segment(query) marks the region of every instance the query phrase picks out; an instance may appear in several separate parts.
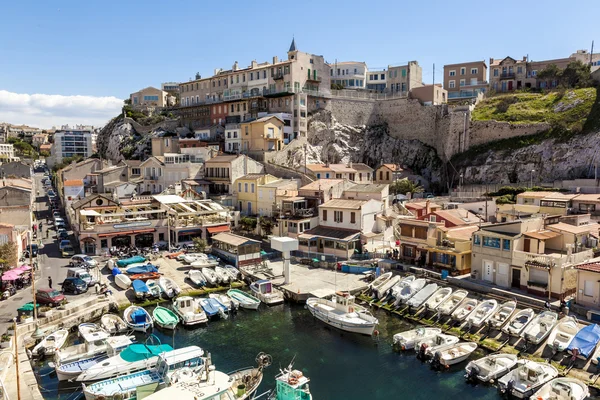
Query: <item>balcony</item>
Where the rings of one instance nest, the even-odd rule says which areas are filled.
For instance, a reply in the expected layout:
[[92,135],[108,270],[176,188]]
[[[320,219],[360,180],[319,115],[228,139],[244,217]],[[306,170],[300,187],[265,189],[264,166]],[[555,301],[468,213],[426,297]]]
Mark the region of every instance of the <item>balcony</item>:
[[513,72],[504,72],[500,74],[499,79],[503,80],[504,79],[514,79],[515,77],[515,73]]
[[286,88],[270,90],[269,90],[264,93],[264,97],[280,97],[289,95],[295,93],[294,89],[290,87]]
[[585,249],[585,250],[569,255],[556,252],[542,254],[532,253],[516,250],[513,253],[513,264],[516,266],[522,266],[550,269],[555,267],[562,268],[566,266],[577,264],[593,258],[593,253],[592,249]]
[[485,81],[478,81],[476,82],[466,82],[465,84],[458,86],[461,87],[468,87],[483,86],[487,86],[489,82]]
[[160,179],[160,177],[156,175],[145,175],[144,178],[144,180],[149,180],[156,181]]
[[271,77],[275,80],[280,80],[284,78],[284,74],[280,72],[276,73]]
[[309,77],[307,78],[307,82],[315,82],[320,83],[322,81],[321,77],[315,76],[311,77],[313,78]]

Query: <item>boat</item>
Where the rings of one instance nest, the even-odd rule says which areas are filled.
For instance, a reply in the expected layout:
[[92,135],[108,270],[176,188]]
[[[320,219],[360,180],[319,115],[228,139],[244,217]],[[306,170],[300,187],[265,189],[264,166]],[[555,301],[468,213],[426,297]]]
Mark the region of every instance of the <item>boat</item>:
[[[594,351],[600,339],[600,327],[596,324],[590,324],[579,331],[575,336],[567,348],[568,353],[582,359],[586,360]],[[598,364],[598,360],[595,356],[592,360],[593,364]]]
[[438,335],[432,336],[416,341],[414,348],[418,350],[417,355],[418,358],[424,358],[432,356],[435,352],[444,348],[447,346],[455,344],[459,342],[459,338],[455,336],[439,333]]
[[502,328],[502,332],[514,336],[520,336],[521,333],[529,323],[534,317],[535,313],[531,308],[527,308],[516,312],[506,325]]
[[107,348],[106,341],[110,336],[108,332],[92,323],[83,323],[85,324],[80,324],[78,328],[82,343],[70,346],[56,351],[53,359],[60,364],[75,361],[105,353]]
[[452,293],[452,289],[448,287],[440,288],[425,302],[426,309],[431,310],[436,310],[445,300],[449,298]]
[[123,259],[116,261],[116,265],[120,268],[124,268],[132,264],[137,263],[142,263],[146,261],[146,258],[142,256],[137,255],[137,256],[130,257],[125,259]]
[[250,284],[250,288],[256,298],[257,298],[268,306],[282,304],[284,301],[284,296],[282,292],[274,287],[271,281],[267,280],[259,280]]
[[388,281],[392,276],[392,272],[388,272],[381,275],[375,279],[368,285],[368,289],[372,292],[374,292],[380,287]]
[[213,268],[219,265],[218,261],[212,259],[206,258],[199,258],[189,264],[191,268],[200,269],[207,267],[210,268]]
[[198,260],[207,260],[208,256],[206,254],[202,253],[186,253],[181,259],[181,260],[188,264],[190,264]]
[[208,298],[212,298],[217,300],[222,304],[229,308],[231,310],[236,310],[239,308],[240,304],[239,302],[231,298],[224,294],[218,293],[211,293]]
[[129,328],[135,330],[133,331],[145,332],[153,326],[152,320],[150,314],[142,307],[133,305],[124,310],[124,319]]
[[93,341],[105,339],[110,335],[102,328],[94,323],[83,323],[78,325],[78,333],[80,337],[86,341]]
[[227,295],[235,301],[238,301],[241,307],[245,309],[257,310],[260,304],[260,300],[250,294],[238,289],[231,289],[227,291]]
[[150,369],[155,366],[161,353],[173,351],[173,348],[167,344],[154,345],[140,344],[131,344],[117,355],[111,357],[89,368],[78,376],[76,380],[80,382],[88,382],[108,379],[117,376],[131,374],[136,372]]
[[312,395],[310,392],[309,385],[310,379],[304,375],[301,371],[293,369],[291,364],[288,368],[282,370],[280,374],[276,376],[276,386],[274,391],[267,400],[312,400]]
[[219,284],[219,278],[218,276],[212,268],[211,268],[206,267],[201,269],[202,273],[206,280],[207,284],[212,285],[210,286],[215,286]]
[[127,267],[125,272],[129,275],[133,275],[147,273],[158,272],[158,268],[154,265],[150,264],[144,264],[146,265],[134,266]]
[[156,272],[149,272],[145,273],[130,275],[131,280],[141,280],[145,282],[152,279],[153,280],[157,280],[161,277],[160,273]]
[[469,380],[479,380],[483,382],[490,382],[504,375],[517,365],[518,357],[516,354],[511,354],[502,353],[498,354],[491,354],[485,357],[469,362],[465,369],[466,373],[465,378]]
[[233,266],[229,265],[225,265],[223,268],[229,273],[232,281],[238,280],[240,276],[241,275],[239,270]]
[[496,312],[489,318],[488,323],[490,326],[496,329],[499,329],[509,320],[516,310],[517,304],[515,301],[507,301],[499,306]]
[[497,301],[493,299],[489,299],[479,303],[472,313],[471,312],[465,321],[475,327],[480,327],[494,314],[498,307]]
[[567,316],[560,321],[555,327],[550,334],[548,338],[547,344],[553,351],[557,352],[561,352],[566,350],[577,333],[580,329],[577,322],[576,318]]
[[182,256],[186,254],[184,251],[174,251],[165,255],[166,258],[171,259],[175,259],[179,256],[181,255]]
[[186,296],[181,296],[174,299],[172,305],[175,312],[180,318],[182,324],[187,326],[191,326],[208,322],[208,319],[206,314],[202,309],[199,304],[196,303],[192,297]]
[[146,284],[149,290],[150,297],[154,298],[156,299],[161,297],[162,291],[162,290],[158,284],[158,280],[147,280]]
[[418,328],[395,334],[393,337],[393,346],[398,348],[402,350],[410,350],[415,348],[416,342],[425,339],[435,336],[441,333],[443,331],[439,328],[427,327],[418,327]]
[[471,298],[467,298],[451,313],[451,319],[460,322],[466,319],[472,312],[477,306],[479,302],[476,300]]
[[146,283],[141,280],[134,280],[132,283],[132,288],[135,294],[135,297],[139,300],[146,299],[144,298],[150,297],[150,292],[149,288]]
[[215,266],[214,271],[215,269],[215,272],[219,278],[221,283],[226,284],[230,282],[231,278],[229,274],[224,268],[219,266]]
[[537,345],[543,341],[552,331],[558,320],[558,313],[551,311],[543,311],[534,318],[521,333],[521,335],[526,341]]
[[478,347],[476,343],[470,342],[465,342],[461,343],[457,343],[443,348],[435,352],[430,362],[434,368],[444,367],[447,368],[451,365],[457,364],[466,360]]
[[423,278],[419,278],[414,280],[407,285],[402,288],[399,293],[396,294],[395,298],[396,300],[394,304],[395,306],[399,306],[401,303],[405,303],[426,285],[427,281]]
[[86,400],[119,400],[124,399],[133,400],[137,399],[138,389],[145,388],[141,391],[146,395],[165,388],[177,382],[191,382],[204,372],[203,350],[197,346],[189,346],[159,354],[156,366],[150,369],[126,375],[119,376],[87,385],[83,383],[83,392]]
[[560,377],[552,380],[544,385],[530,397],[533,399],[540,400],[583,400],[590,396],[590,392],[587,384],[577,379],[565,377]]
[[208,317],[211,318],[217,316],[224,317],[222,318],[227,318],[227,313],[229,310],[226,306],[222,304],[214,298],[200,298],[196,299]]
[[123,274],[118,274],[114,276],[115,282],[116,285],[120,288],[124,290],[128,289],[132,285],[132,281],[131,280],[127,275]]
[[164,294],[169,298],[174,298],[182,291],[173,279],[162,276],[158,280],[158,285]]
[[201,287],[206,285],[207,282],[206,279],[200,270],[191,270],[186,274],[188,274],[188,278],[196,285]]
[[104,314],[101,318],[100,322],[102,327],[108,332],[113,335],[119,333],[127,332],[128,328],[126,324],[120,316],[113,314]]
[[499,390],[503,393],[519,398],[528,398],[536,391],[547,382],[557,377],[558,373],[557,369],[548,363],[540,363],[533,361],[525,360],[515,369],[509,372],[497,381]]
[[388,294],[388,297],[391,297],[395,302],[396,298],[403,288],[407,286],[415,280],[415,278],[413,275],[409,275],[399,280],[391,289]]
[[395,275],[388,280],[386,281],[377,288],[373,290],[375,297],[376,298],[380,300],[385,298],[394,286],[395,285],[401,280],[401,276]]
[[437,283],[430,283],[418,292],[405,303],[410,307],[418,308],[422,306],[425,302],[433,293],[437,291],[438,287]]
[[166,329],[174,329],[179,322],[179,317],[171,310],[167,308],[160,306],[156,306],[152,313],[152,317],[154,322],[159,326]]
[[336,292],[332,300],[313,297],[307,300],[306,306],[312,315],[329,325],[345,331],[368,335],[372,335],[379,321],[366,309],[354,303],[355,298],[348,293]]
[[450,315],[460,304],[468,295],[468,291],[462,289],[458,289],[460,290],[455,291],[442,303],[438,306],[437,310],[443,315]]
[[43,338],[32,350],[31,353],[33,357],[38,357],[50,355],[53,355],[64,346],[68,337],[69,332],[65,329],[60,329]]

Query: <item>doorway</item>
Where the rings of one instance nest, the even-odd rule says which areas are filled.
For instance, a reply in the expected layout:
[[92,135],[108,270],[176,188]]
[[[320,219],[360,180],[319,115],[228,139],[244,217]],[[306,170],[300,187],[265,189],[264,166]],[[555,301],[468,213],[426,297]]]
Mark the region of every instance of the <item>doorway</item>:
[[520,284],[521,270],[518,268],[513,268],[512,270],[512,274],[511,287],[516,288],[520,288],[521,285]]
[[513,90],[513,81],[509,81],[508,84],[508,90],[511,91]]
[[489,282],[493,282],[493,262],[484,260],[483,263],[483,278],[484,280]]
[[524,241],[524,252],[530,252],[530,240],[529,238],[525,238]]

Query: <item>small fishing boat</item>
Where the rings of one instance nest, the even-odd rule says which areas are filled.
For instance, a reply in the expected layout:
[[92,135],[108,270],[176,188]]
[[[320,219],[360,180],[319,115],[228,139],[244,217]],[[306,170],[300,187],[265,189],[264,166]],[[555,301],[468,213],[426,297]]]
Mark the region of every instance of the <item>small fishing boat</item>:
[[78,326],[79,336],[81,337],[82,343],[73,345],[56,351],[54,358],[59,364],[70,362],[92,357],[106,352],[107,348],[106,340],[110,337],[109,333],[95,324],[91,323],[83,323]]
[[108,338],[109,334],[101,327],[94,323],[83,323],[78,325],[78,333],[80,337],[86,341],[91,342]]
[[229,274],[231,278],[232,281],[238,280],[240,276],[241,275],[239,270],[233,266],[229,265],[225,265],[224,267]]
[[506,325],[502,328],[502,332],[514,336],[520,336],[521,333],[534,317],[535,315],[534,311],[530,307],[516,312]]
[[171,259],[177,259],[178,256],[184,256],[186,253],[183,251],[173,251],[175,252],[171,252],[165,255],[166,258]]
[[558,320],[558,313],[551,311],[543,311],[534,318],[532,320],[522,332],[521,335],[526,341],[537,345],[543,341],[552,331]]
[[388,281],[392,276],[392,272],[388,272],[381,275],[371,282],[368,286],[369,290],[372,292],[374,292],[380,287]]
[[212,268],[211,268],[206,267],[201,269],[202,273],[206,280],[207,284],[214,286],[218,285],[220,281],[218,276]]
[[124,268],[132,264],[137,263],[142,263],[146,261],[146,258],[138,255],[139,256],[134,256],[129,258],[123,259],[117,261],[116,264],[119,268]]
[[473,311],[477,306],[479,302],[476,299],[466,298],[455,310],[451,315],[451,319],[460,322],[465,320]]
[[132,275],[148,273],[154,273],[158,272],[158,268],[154,265],[150,264],[144,264],[146,265],[134,266],[129,266],[125,271],[128,275]]
[[268,400],[293,400],[297,399],[304,400],[312,400],[313,398],[309,388],[310,379],[308,377],[304,376],[302,372],[294,369],[291,363],[287,368],[281,371],[279,375],[276,376],[276,388]]
[[418,327],[418,328],[395,334],[393,337],[393,346],[402,350],[410,350],[415,348],[416,342],[435,336],[441,333],[441,328],[423,327]]
[[222,284],[228,284],[231,280],[230,274],[224,268],[219,266],[215,266],[214,270],[219,279]]
[[472,313],[470,313],[466,320],[470,324],[475,327],[480,327],[494,314],[498,307],[497,301],[493,299],[489,299],[479,303]]
[[437,291],[438,287],[437,283],[430,283],[418,292],[405,303],[411,307],[417,308],[421,307],[430,296]]
[[268,280],[258,280],[260,281],[253,282],[250,286],[251,291],[253,292],[254,296],[267,305],[271,306],[281,304],[284,302],[284,297],[283,292],[273,287],[272,282]]
[[201,258],[197,259],[191,263],[190,262],[190,267],[197,269],[201,269],[206,267],[209,268],[213,268],[219,265],[218,260],[214,260],[207,257],[208,258]]
[[74,379],[78,376],[84,371],[95,365],[99,362],[104,360],[108,358],[108,355],[104,354],[100,354],[98,355],[80,360],[64,363],[59,366],[55,367],[55,370],[59,381],[65,381]]
[[485,357],[469,362],[465,369],[466,373],[465,378],[469,380],[479,380],[483,382],[489,382],[498,378],[509,372],[512,368],[516,366],[518,361],[518,356],[515,354],[509,354],[501,353],[499,354],[491,354]]
[[477,348],[477,344],[472,342],[464,342],[462,343],[458,343],[448,346],[436,351],[433,355],[431,363],[434,368],[444,367],[447,368],[451,365],[457,364],[466,360]]
[[536,392],[531,397],[532,399],[539,400],[583,400],[590,396],[590,392],[587,384],[577,379],[565,377],[560,377],[552,380],[544,385]]
[[115,284],[120,288],[124,290],[126,290],[130,287],[131,287],[132,283],[131,279],[126,275],[124,274],[118,274],[114,276]]
[[236,310],[239,308],[240,304],[239,302],[231,298],[224,294],[218,293],[210,293],[209,297],[217,300],[222,304],[229,308],[231,310]]
[[437,351],[446,347],[447,346],[455,344],[459,342],[459,338],[452,335],[442,334],[444,333],[439,333],[439,334],[419,340],[415,343],[415,347],[418,351],[416,356],[421,359],[427,358],[433,355]]
[[141,280],[145,282],[149,280],[157,280],[161,277],[160,273],[154,272],[149,272],[145,273],[130,275],[131,280]]
[[426,309],[431,310],[436,310],[443,302],[449,298],[452,293],[452,289],[448,287],[440,288],[425,302]]
[[186,253],[181,259],[181,260],[188,264],[190,264],[198,260],[204,260],[208,259],[208,256],[204,253]]
[[509,372],[497,381],[500,392],[506,394],[519,398],[528,398],[536,391],[547,382],[557,377],[558,373],[557,369],[549,363],[543,363],[527,360],[521,363],[517,368]]
[[153,326],[152,319],[149,313],[142,307],[133,305],[124,310],[124,319],[129,328],[135,330],[133,331],[145,332]]
[[246,309],[257,310],[260,304],[260,300],[246,292],[242,291],[238,289],[231,289],[227,291],[227,295],[234,300],[239,302],[241,307]]
[[567,316],[558,323],[550,334],[548,338],[547,344],[553,351],[557,352],[561,352],[566,350],[577,333],[580,329],[577,323],[576,318]]
[[388,297],[391,297],[394,302],[396,298],[403,288],[407,286],[415,280],[415,278],[413,275],[409,275],[399,280],[391,289],[388,293]]
[[179,317],[171,310],[167,308],[160,306],[156,306],[152,313],[152,317],[154,322],[159,326],[166,329],[174,329],[179,322]]
[[154,298],[156,299],[161,297],[162,291],[162,290],[159,286],[157,280],[147,280],[146,284],[149,290],[149,297]]
[[182,291],[173,279],[162,276],[158,279],[158,285],[167,298],[174,298]]
[[337,292],[332,300],[323,299],[314,297],[307,300],[306,306],[313,316],[329,325],[345,331],[368,335],[372,335],[378,322],[377,318],[371,315],[370,311],[354,303],[354,297],[348,293]]
[[112,335],[119,333],[127,332],[128,328],[126,324],[120,316],[113,314],[104,314],[101,318],[100,322],[102,327],[108,332]]
[[[600,339],[600,326],[596,324],[591,324],[581,329],[575,336],[567,348],[568,353],[581,359],[586,360],[592,355]],[[593,357],[592,362],[596,364],[598,363],[597,357]]]
[[395,306],[399,306],[401,303],[405,303],[426,285],[427,281],[423,278],[419,278],[414,280],[400,290],[395,297],[396,301],[394,303]]
[[150,297],[150,291],[146,283],[140,280],[134,280],[132,283],[132,288],[135,294],[135,296],[138,300],[142,300],[148,297]]
[[199,304],[196,303],[192,297],[186,296],[181,296],[173,300],[173,309],[180,318],[182,324],[188,326],[192,326],[208,322],[208,319],[206,314],[202,309]]
[[39,357],[44,356],[53,355],[64,346],[68,337],[68,330],[64,329],[60,329],[43,338],[33,349],[31,353],[33,357]]
[[498,307],[497,311],[492,315],[488,321],[489,324],[492,328],[499,329],[510,319],[516,310],[517,304],[515,301],[507,301]]
[[196,299],[206,314],[210,318],[218,316],[223,318],[227,318],[227,314],[229,310],[228,308],[217,300],[213,298],[200,298]]
[[373,289],[373,293],[375,297],[375,298],[380,300],[385,298],[394,286],[395,285],[401,280],[401,276],[395,275],[375,289]]
[[460,290],[455,291],[442,303],[438,306],[437,311],[443,315],[450,315],[460,304],[468,295],[468,291],[462,289],[458,289]]
[[188,278],[197,286],[206,286],[207,282],[206,279],[200,270],[190,270],[188,273]]

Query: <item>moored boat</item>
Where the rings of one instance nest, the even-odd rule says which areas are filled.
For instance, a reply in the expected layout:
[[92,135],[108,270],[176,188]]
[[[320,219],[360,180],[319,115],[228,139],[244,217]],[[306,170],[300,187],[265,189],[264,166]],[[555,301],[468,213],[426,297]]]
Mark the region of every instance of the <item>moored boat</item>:
[[250,284],[250,288],[256,298],[267,305],[276,305],[280,304],[284,302],[284,296],[282,292],[274,287],[271,281],[267,280],[260,280]]
[[104,329],[111,334],[115,334],[120,333],[127,332],[128,328],[126,324],[121,317],[115,314],[109,314],[104,314],[101,318],[101,324]]
[[231,310],[236,310],[238,309],[240,305],[238,301],[234,300],[226,295],[225,294],[217,293],[213,293],[209,294],[209,298],[212,298],[218,300],[219,302],[227,307]]
[[520,398],[528,398],[544,384],[558,376],[558,372],[555,367],[547,363],[541,363],[529,360],[525,360],[517,368],[509,372],[497,381],[499,390],[503,393]]
[[162,291],[158,284],[158,280],[155,280],[151,279],[146,282],[146,284],[149,290],[149,297],[156,299],[161,297]]
[[181,296],[174,299],[172,305],[173,305],[173,309],[180,318],[182,323],[187,326],[192,326],[208,322],[208,319],[206,314],[193,298],[188,296]]
[[130,278],[135,281],[136,280],[140,280],[145,282],[149,280],[156,280],[160,278],[160,273],[156,272],[148,272],[146,273],[145,273],[130,275]]
[[509,321],[502,329],[503,332],[513,336],[520,336],[521,333],[534,317],[535,313],[531,308],[528,308],[523,310],[517,311]]
[[497,301],[493,299],[489,299],[483,301],[479,303],[472,313],[470,313],[466,320],[470,324],[475,327],[480,327],[494,314],[498,307]]
[[[596,324],[590,324],[579,331],[575,336],[567,348],[568,353],[584,360],[590,357],[594,352],[594,350],[600,340],[600,326]],[[593,357],[592,362],[596,364],[598,363],[597,357]]]
[[198,298],[196,300],[201,307],[209,318],[215,317],[215,316],[219,315],[219,311],[220,309],[217,304],[213,301],[214,299],[206,298]]
[[312,400],[312,395],[310,392],[309,385],[310,379],[307,377],[299,370],[294,370],[292,364],[289,367],[281,371],[281,372],[276,378],[276,386],[274,392],[270,395],[269,400]]
[[534,318],[521,333],[521,336],[528,342],[535,344],[541,343],[550,333],[552,331],[558,320],[558,313],[551,311],[543,311]]
[[437,335],[419,340],[416,342],[415,347],[418,351],[417,353],[417,357],[423,359],[432,356],[435,352],[444,348],[450,345],[456,344],[460,341],[456,336],[439,333]]
[[464,321],[473,311],[477,306],[479,302],[477,300],[470,298],[466,298],[451,314],[451,319],[460,322]]
[[518,363],[518,356],[515,354],[509,354],[501,353],[499,354],[491,354],[485,357],[470,362],[465,368],[466,373],[465,378],[469,380],[479,380],[483,382],[489,382],[498,378],[509,372]]
[[433,355],[431,362],[432,366],[437,368],[442,366],[447,368],[451,365],[457,364],[466,360],[477,348],[477,344],[472,342],[464,342],[447,346],[436,351]]
[[167,298],[174,298],[182,291],[173,279],[163,276],[158,279],[158,285]]
[[332,300],[323,299],[314,297],[307,300],[306,306],[312,315],[329,325],[345,331],[368,335],[372,335],[378,322],[377,318],[371,315],[369,311],[362,307],[354,303],[354,297],[348,293],[337,292]]
[[141,280],[134,280],[132,283],[132,288],[135,294],[136,299],[141,300],[146,299],[144,298],[150,297],[150,291],[146,283]]
[[567,316],[557,323],[555,327],[550,334],[548,338],[547,344],[553,351],[560,352],[565,351],[577,333],[580,329],[575,318]]
[[225,265],[223,268],[228,272],[230,276],[232,281],[238,280],[240,276],[241,275],[239,270],[233,266],[229,265]]
[[174,329],[179,322],[179,317],[171,310],[167,308],[160,306],[156,306],[152,313],[153,321],[159,326],[166,329]]
[[149,313],[142,307],[133,305],[124,310],[124,319],[129,328],[135,330],[133,331],[145,332],[153,326],[152,319]]
[[517,304],[515,301],[507,301],[499,306],[496,312],[489,318],[488,323],[492,328],[499,329],[510,319],[516,310]]
[[204,276],[200,270],[191,270],[187,273],[188,277],[196,286],[200,286],[201,287],[206,286],[207,282],[206,278]]
[[83,323],[78,326],[79,335],[82,339],[82,343],[70,346],[56,351],[54,359],[60,364],[92,357],[101,354],[106,353],[107,347],[106,340],[111,336],[108,332],[93,323]]
[[218,276],[213,269],[208,267],[205,267],[201,269],[202,273],[206,280],[208,285],[214,286],[218,285],[220,281]]
[[401,280],[401,276],[395,275],[375,289],[373,289],[373,291],[375,298],[380,300],[385,298],[394,286],[395,285]]
[[147,273],[153,273],[158,272],[158,268],[154,265],[150,264],[143,264],[145,265],[141,265],[131,266],[127,267],[125,271],[129,276],[133,275]]
[[124,268],[132,264],[137,263],[142,263],[146,261],[146,258],[138,255],[139,256],[128,257],[130,258],[123,259],[116,261],[116,265],[120,268]]
[[223,284],[227,284],[231,281],[231,277],[229,273],[224,268],[219,266],[215,266],[214,269],[215,273],[219,278],[220,282]]
[[370,292],[374,292],[380,287],[388,281],[392,276],[392,272],[388,272],[381,275],[371,282],[368,286],[368,288],[372,291]]
[[411,307],[418,308],[422,306],[425,302],[433,293],[437,291],[438,287],[437,283],[430,283],[418,292],[407,301],[406,304]]
[[65,329],[60,329],[44,337],[33,349],[31,353],[34,357],[38,357],[50,355],[53,355],[64,346],[68,337],[69,332]]
[[434,292],[431,296],[425,303],[426,309],[431,310],[436,310],[445,300],[449,298],[452,293],[452,289],[448,287],[443,288],[439,288],[436,292]]
[[435,336],[441,333],[441,328],[425,327],[418,327],[418,328],[395,334],[393,337],[393,346],[402,350],[410,350],[415,348],[416,342]]
[[460,289],[453,292],[443,303],[438,306],[437,311],[443,315],[450,315],[460,304],[468,295],[468,291]]
[[124,290],[128,289],[130,286],[131,288],[132,282],[128,275],[122,274],[118,274],[114,276],[115,284],[120,288]]
[[194,261],[190,263],[190,267],[198,269],[201,269],[206,267],[209,268],[214,268],[218,266],[218,261],[211,259],[207,257],[208,258],[199,258]]
[[566,377],[558,377],[545,384],[530,397],[536,400],[583,400],[590,396],[590,392],[587,384],[577,379]]
[[239,302],[241,307],[246,309],[257,310],[260,304],[260,300],[246,292],[242,291],[238,289],[231,289],[227,291],[227,295],[234,300]]
[[395,297],[396,301],[394,303],[395,306],[399,306],[401,303],[405,303],[413,296],[417,293],[426,285],[427,281],[423,278],[419,278],[412,281],[407,285],[402,288],[399,293],[397,293]]

